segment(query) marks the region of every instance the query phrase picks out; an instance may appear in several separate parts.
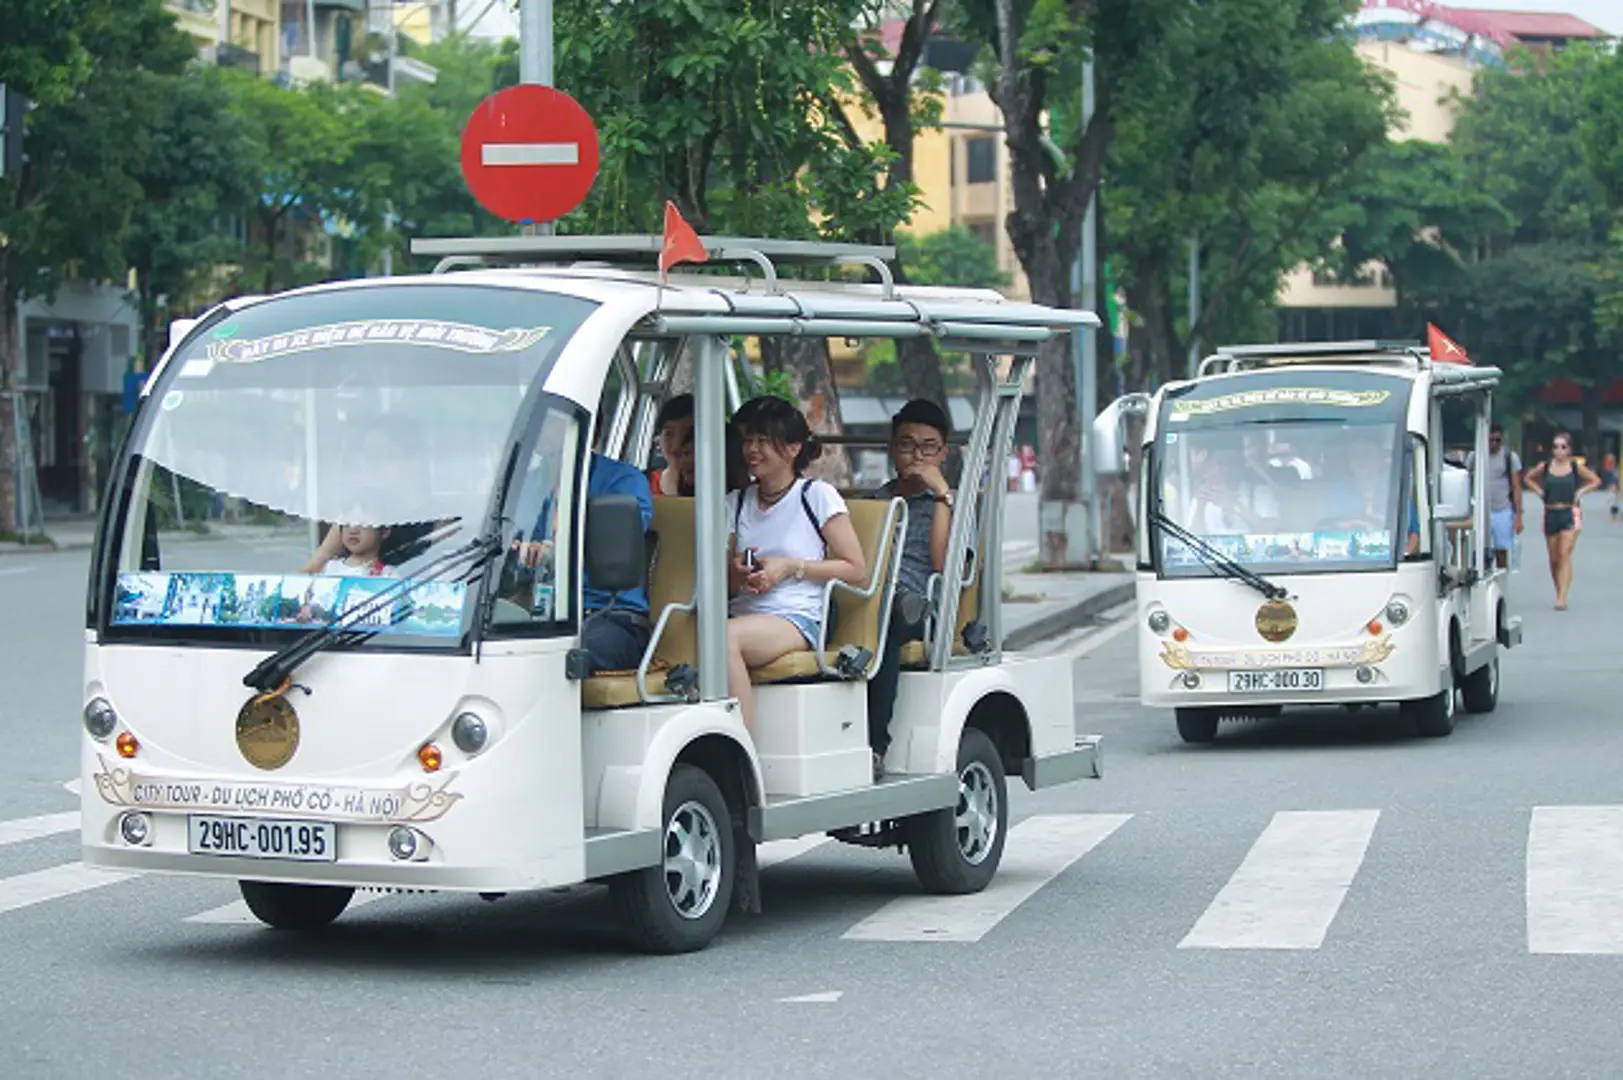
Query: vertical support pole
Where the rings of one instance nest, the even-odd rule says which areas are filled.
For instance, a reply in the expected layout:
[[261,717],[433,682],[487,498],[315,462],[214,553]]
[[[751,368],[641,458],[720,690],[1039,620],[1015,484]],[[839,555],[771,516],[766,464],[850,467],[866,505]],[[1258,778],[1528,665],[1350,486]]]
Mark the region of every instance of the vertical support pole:
[[[992,491],[998,484],[983,484],[997,416],[998,382],[995,358],[989,354],[975,354],[972,358],[978,377],[979,393],[974,424],[964,454],[942,577],[943,587],[935,616],[936,633],[930,645],[930,671],[944,671],[952,657],[954,633],[964,587],[963,570],[973,536],[985,537],[987,530],[980,528],[989,507],[995,507]],[[986,595],[986,560],[1001,560],[1001,549],[981,550],[984,545],[975,544],[976,573],[980,574],[983,587],[980,602],[984,605],[1001,603],[1001,594]]]
[[216,0],[217,26],[216,30],[217,38],[216,65],[220,64],[220,47],[231,44],[231,38],[230,25],[232,0]]
[[[520,83],[550,86],[554,85],[553,58],[553,0],[520,0]],[[525,235],[549,236],[553,234],[552,222],[527,223],[522,230]]]
[[[1081,496],[1086,508],[1086,520],[1082,555],[1085,562],[1092,562],[1098,558],[1099,483],[1092,461],[1089,433],[1098,410],[1097,393],[1098,353],[1096,331],[1086,327],[1073,329],[1073,351],[1078,363],[1079,450],[1081,461]],[[1097,309],[1097,192],[1089,200],[1084,220],[1080,252],[1079,307],[1090,312]],[[1082,94],[1082,122],[1084,130],[1091,120],[1094,110],[1094,67],[1091,59],[1084,63]]]
[[315,7],[314,0],[306,0],[305,9],[307,36],[307,55],[312,58],[317,57]]
[[1198,234],[1191,236],[1189,263],[1189,326],[1191,331],[1188,346],[1188,378],[1195,379],[1198,370],[1199,350],[1197,338],[1193,331],[1199,317],[1200,303],[1199,261],[1200,249]]
[[723,366],[728,360],[726,339],[713,334],[692,338],[695,409],[695,580],[697,607],[699,692],[704,701],[729,699],[726,651],[727,591],[725,552],[728,525],[726,516],[724,447],[725,393]]

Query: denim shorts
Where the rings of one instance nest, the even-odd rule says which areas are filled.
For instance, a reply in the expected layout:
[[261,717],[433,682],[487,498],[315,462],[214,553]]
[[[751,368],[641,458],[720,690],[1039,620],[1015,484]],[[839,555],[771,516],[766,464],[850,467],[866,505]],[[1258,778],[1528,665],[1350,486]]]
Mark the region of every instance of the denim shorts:
[[781,617],[792,623],[807,641],[809,648],[815,650],[818,646],[818,640],[821,628],[819,620],[801,614],[779,613]]

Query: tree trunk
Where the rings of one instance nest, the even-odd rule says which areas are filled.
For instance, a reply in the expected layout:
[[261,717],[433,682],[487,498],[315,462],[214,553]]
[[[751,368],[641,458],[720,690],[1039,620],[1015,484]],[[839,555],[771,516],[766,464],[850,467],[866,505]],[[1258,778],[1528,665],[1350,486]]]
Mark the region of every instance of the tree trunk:
[[932,341],[923,337],[897,340],[897,358],[909,397],[926,399],[934,402],[950,415],[950,409],[939,357]]

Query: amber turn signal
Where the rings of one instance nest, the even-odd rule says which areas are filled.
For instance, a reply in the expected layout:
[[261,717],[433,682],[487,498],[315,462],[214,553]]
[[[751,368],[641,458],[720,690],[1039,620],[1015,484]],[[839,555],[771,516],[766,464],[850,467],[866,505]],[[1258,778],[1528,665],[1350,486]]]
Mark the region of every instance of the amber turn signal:
[[1382,624],[1377,620],[1371,620],[1367,625],[1368,632],[1372,635],[1379,635],[1382,631]]
[[1172,633],[1173,638],[1179,642],[1186,641],[1189,635],[1187,630],[1181,626],[1174,629]]
[[117,752],[123,757],[127,759],[136,757],[139,747],[137,739],[128,731],[119,734],[115,742]]
[[438,771],[442,765],[443,759],[441,750],[435,744],[425,744],[420,749],[418,753],[419,760],[425,771],[430,772]]

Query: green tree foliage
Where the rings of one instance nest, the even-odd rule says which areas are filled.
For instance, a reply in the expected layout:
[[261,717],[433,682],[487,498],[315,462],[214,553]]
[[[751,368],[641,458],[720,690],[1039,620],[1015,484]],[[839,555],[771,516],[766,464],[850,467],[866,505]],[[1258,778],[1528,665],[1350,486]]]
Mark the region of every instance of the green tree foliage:
[[998,266],[995,249],[967,228],[955,226],[915,239],[910,233],[897,232],[896,245],[899,258],[912,269],[910,278],[918,284],[990,288],[1001,288],[1010,284],[1009,276]]

